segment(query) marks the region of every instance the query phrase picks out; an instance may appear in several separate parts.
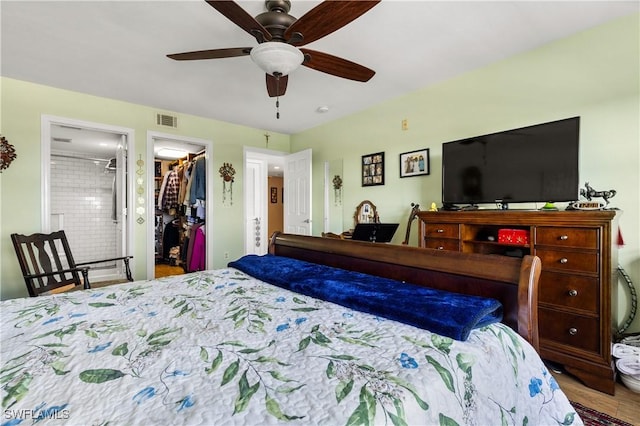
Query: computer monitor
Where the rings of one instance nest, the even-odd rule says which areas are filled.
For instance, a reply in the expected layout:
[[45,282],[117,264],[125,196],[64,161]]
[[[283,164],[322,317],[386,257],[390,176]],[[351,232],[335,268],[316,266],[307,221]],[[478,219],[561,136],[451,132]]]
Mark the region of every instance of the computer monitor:
[[395,223],[358,223],[355,228],[352,235],[352,239],[355,240],[372,242],[385,243],[390,242],[399,224]]

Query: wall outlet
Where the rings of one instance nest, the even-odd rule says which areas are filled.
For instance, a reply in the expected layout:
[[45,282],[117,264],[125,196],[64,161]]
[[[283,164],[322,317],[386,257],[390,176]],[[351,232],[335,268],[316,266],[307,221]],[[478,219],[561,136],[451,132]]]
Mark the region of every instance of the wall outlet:
[[224,252],[224,259],[229,259],[229,252]]

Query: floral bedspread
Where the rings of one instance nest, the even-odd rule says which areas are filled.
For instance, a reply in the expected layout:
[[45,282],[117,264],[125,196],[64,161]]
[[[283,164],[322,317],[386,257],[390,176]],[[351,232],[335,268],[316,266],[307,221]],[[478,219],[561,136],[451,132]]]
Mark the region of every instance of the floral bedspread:
[[0,303],[1,340],[0,384],[2,388],[3,425],[25,424],[86,425],[213,425],[312,424],[335,425],[379,424],[398,425],[529,425],[583,424],[562,391],[530,345],[502,323],[475,330],[466,342],[455,341],[427,331],[301,295],[263,283],[235,269],[228,268],[46,297],[8,300]]

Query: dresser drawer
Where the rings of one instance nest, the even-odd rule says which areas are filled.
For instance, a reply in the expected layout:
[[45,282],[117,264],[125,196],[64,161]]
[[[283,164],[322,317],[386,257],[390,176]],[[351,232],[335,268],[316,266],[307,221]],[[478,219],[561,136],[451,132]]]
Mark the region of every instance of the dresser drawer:
[[442,224],[438,223],[425,223],[424,228],[424,237],[441,238],[459,238],[459,225],[446,223]]
[[588,253],[569,251],[541,249],[536,249],[535,253],[540,259],[542,263],[542,269],[545,270],[572,271],[594,273],[598,273],[599,269],[599,257],[597,253]]
[[459,240],[455,239],[426,238],[425,237],[424,246],[426,248],[437,249],[442,250],[459,251]]
[[554,305],[579,309],[595,313],[598,313],[599,278],[593,277],[581,276],[544,271],[541,274],[539,284],[539,302]]
[[595,249],[598,249],[599,231],[597,228],[579,228],[551,227],[540,226],[536,228],[535,245],[548,245],[560,247],[565,247]]
[[539,311],[539,331],[540,341],[549,340],[575,348],[577,348],[596,353],[600,353],[600,335],[599,318],[586,317],[540,308]]

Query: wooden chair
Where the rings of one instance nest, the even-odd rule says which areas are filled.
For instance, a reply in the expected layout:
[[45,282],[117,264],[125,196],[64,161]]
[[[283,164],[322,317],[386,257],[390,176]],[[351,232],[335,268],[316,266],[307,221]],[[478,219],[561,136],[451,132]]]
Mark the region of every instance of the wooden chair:
[[45,293],[58,293],[70,290],[82,285],[84,289],[90,289],[90,284],[88,274],[91,265],[107,262],[123,261],[124,263],[127,280],[133,281],[128,260],[133,256],[127,256],[86,262],[76,263],[71,252],[65,232],[61,230],[49,234],[35,233],[31,235],[11,234],[12,240],[29,294],[32,298]]

